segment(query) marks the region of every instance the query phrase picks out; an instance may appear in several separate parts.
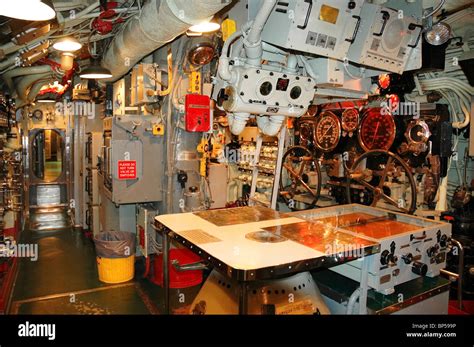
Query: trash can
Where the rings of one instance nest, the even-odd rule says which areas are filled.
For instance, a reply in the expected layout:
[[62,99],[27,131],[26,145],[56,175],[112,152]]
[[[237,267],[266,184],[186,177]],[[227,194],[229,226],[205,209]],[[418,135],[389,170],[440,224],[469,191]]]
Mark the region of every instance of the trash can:
[[94,241],[97,257],[99,280],[106,283],[120,283],[130,281],[134,276],[135,250],[136,235],[130,232],[116,231],[111,231],[107,232],[101,232],[94,237]]
[[[196,262],[200,262],[201,258],[190,251],[186,249],[171,249],[169,256],[170,261],[169,266],[170,290],[170,309],[172,314],[189,314],[193,300],[199,292],[203,279],[203,271],[201,270],[178,271],[171,263],[174,260],[178,260],[180,265],[185,265]],[[163,255],[161,254],[155,257],[154,264],[154,273],[151,282],[161,287],[163,286]]]

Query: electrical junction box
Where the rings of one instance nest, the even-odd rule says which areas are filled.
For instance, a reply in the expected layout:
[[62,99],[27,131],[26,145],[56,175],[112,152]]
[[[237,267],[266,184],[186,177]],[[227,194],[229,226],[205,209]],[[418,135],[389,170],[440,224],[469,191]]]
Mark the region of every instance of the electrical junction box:
[[[261,40],[280,47],[336,59],[344,60],[357,32],[360,21],[360,13],[363,0],[348,1],[344,0],[289,0],[285,1],[278,1],[264,27]],[[253,7],[249,7],[251,11]]]
[[157,82],[161,82],[161,72],[155,64],[138,64],[132,69],[131,76],[131,93],[130,102],[131,106],[137,106],[149,103],[156,101],[154,95],[149,96],[148,91],[156,92],[157,88]]
[[355,63],[364,65],[387,71],[393,72],[401,74],[405,71],[408,61],[414,48],[421,44],[421,37],[423,28],[420,21],[414,17],[405,15],[402,11],[399,11],[385,7],[368,3],[364,3],[360,14],[361,20],[358,32],[355,39],[348,52],[347,59]]
[[205,95],[195,94],[187,94],[185,98],[185,123],[186,131],[191,132],[207,132],[210,130],[211,120],[210,99],[209,96]]
[[228,112],[239,113],[237,112],[265,115],[279,115],[293,117],[300,117],[306,112],[314,97],[315,91],[315,82],[312,78],[288,73],[266,70],[264,65],[258,68],[232,65],[230,69],[237,77],[237,82],[232,85],[217,78],[213,93],[213,98],[216,102],[218,107]]

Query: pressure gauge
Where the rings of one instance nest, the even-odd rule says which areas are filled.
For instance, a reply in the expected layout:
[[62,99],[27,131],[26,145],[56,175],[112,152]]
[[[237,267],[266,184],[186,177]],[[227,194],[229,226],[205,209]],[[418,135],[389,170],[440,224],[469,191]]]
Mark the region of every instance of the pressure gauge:
[[359,134],[359,142],[362,148],[367,151],[378,149],[383,150],[389,150],[395,140],[396,126],[394,120],[391,114],[386,110],[380,113],[381,109],[369,109],[364,115],[361,122]]
[[417,121],[412,121],[408,124],[407,129],[405,133],[406,140],[410,143],[426,143],[431,135],[428,124],[422,120],[415,120]]
[[353,108],[354,109],[347,109],[343,111],[342,116],[342,129],[347,132],[350,133],[354,132],[356,130],[359,123],[359,113],[357,109]]
[[314,140],[315,144],[318,148],[324,152],[329,152],[336,148],[340,140],[341,136],[341,124],[338,117],[333,113],[329,111],[323,111],[316,121],[314,135]]
[[32,114],[32,118],[33,118],[40,121],[40,119],[41,121],[43,117],[43,113],[42,110],[38,109],[34,110]]

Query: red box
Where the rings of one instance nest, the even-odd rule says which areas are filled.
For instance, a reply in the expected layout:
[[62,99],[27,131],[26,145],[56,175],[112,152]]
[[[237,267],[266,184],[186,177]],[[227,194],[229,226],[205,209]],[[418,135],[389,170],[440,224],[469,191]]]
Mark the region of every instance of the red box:
[[211,124],[210,123],[210,100],[209,96],[197,94],[187,94],[185,98],[185,121],[186,131],[193,132],[206,132],[210,131]]

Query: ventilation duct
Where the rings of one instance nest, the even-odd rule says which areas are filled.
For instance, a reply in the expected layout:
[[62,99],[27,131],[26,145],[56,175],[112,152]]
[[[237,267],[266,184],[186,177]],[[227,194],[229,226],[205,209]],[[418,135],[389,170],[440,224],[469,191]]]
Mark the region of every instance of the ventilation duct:
[[113,80],[117,80],[125,74],[138,62],[147,55],[171,41],[184,32],[192,25],[211,19],[213,15],[219,11],[232,1],[229,0],[153,0],[146,3],[142,8],[141,13],[137,16],[132,18],[125,24],[123,29],[113,40],[108,49],[104,54],[102,61],[102,65],[113,73]]

